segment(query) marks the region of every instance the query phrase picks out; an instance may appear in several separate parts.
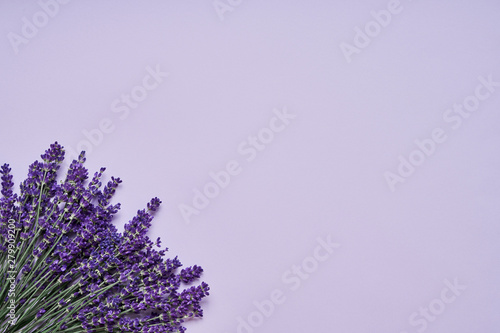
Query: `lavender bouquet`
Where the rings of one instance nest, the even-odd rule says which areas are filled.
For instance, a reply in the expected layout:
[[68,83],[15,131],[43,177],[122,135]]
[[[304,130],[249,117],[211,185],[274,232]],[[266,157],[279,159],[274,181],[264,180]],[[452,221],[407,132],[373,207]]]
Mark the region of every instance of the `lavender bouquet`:
[[0,287],[0,332],[44,333],[61,332],[67,333],[90,332],[184,332],[183,321],[189,318],[202,317],[201,300],[208,295],[209,287],[205,282],[179,290],[182,283],[190,284],[201,276],[202,268],[196,265],[178,270],[182,265],[178,259],[163,259],[168,249],[160,250],[160,238],[155,243],[146,236],[155,212],[162,201],[154,197],[147,205],[147,209],[139,210],[136,216],[126,224],[123,233],[118,232],[112,221],[121,205],[109,203],[121,180],[113,177],[103,188],[101,183],[104,167],[94,174],[92,179],[88,181],[88,171],[83,165],[85,161],[84,152],[70,164],[65,180],[56,182],[57,173],[64,156],[64,148],[56,142],[41,156],[42,161],[37,161],[30,165],[27,179],[20,184],[20,195],[13,193],[13,182],[8,163],[1,166],[0,231],[0,254],[1,258]]

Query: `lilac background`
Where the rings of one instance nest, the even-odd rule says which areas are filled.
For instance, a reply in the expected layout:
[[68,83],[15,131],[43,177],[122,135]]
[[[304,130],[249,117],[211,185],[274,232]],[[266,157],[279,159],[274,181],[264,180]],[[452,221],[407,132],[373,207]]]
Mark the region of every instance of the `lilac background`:
[[[355,30],[374,20],[371,12],[386,9],[392,1],[219,1],[232,8],[220,17],[211,1],[69,1],[0,1],[0,108],[2,115],[0,138],[0,163],[10,162],[17,184],[26,176],[27,166],[55,140],[74,150],[84,146],[85,131],[94,133],[94,144],[90,144],[86,166],[93,172],[106,165],[108,176],[120,176],[124,182],[115,199],[123,205],[117,224],[122,225],[154,195],[164,202],[150,234],[160,238],[185,265],[199,264],[205,268],[204,278],[213,290],[204,303],[205,318],[187,323],[188,332],[306,332],[500,332],[499,243],[500,157],[500,86],[455,130],[443,117],[449,108],[475,93],[480,76],[500,82],[500,3],[496,1],[459,1],[401,0],[389,23],[348,61],[341,49],[342,43],[354,44]],[[195,189],[203,189],[211,180],[209,173],[222,171],[230,160],[237,160],[242,171],[187,224],[180,212],[180,204],[192,205]],[[418,148],[414,141],[430,138],[434,128],[441,128],[448,138],[392,192],[383,173],[397,171],[400,155],[406,158]],[[285,108],[296,117],[251,161],[237,151],[240,144],[269,125],[275,111]],[[112,103],[142,84],[148,66],[170,74],[122,120],[123,112],[113,112]],[[323,261],[311,260],[320,238],[328,237],[342,245]],[[13,47],[11,32],[23,37],[24,16],[29,23],[38,18],[43,26],[24,43]],[[456,278],[466,288],[449,305],[440,301],[446,279],[452,283]],[[284,300],[265,316],[257,314],[256,302],[266,302],[274,289],[282,291]],[[292,291],[291,265],[309,265],[310,275]],[[441,312],[432,319],[410,324],[410,316],[431,305]],[[42,4],[53,3],[53,16],[43,23]],[[100,137],[94,129],[106,118],[111,128]],[[256,327],[237,328],[239,316]]]

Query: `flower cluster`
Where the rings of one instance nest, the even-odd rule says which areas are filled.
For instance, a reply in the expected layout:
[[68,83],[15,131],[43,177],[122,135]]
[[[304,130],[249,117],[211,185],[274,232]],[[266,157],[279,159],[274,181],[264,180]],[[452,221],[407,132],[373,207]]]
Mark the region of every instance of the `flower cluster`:
[[88,332],[184,332],[183,322],[188,318],[202,317],[203,312],[199,302],[208,295],[209,287],[205,282],[182,289],[181,284],[192,284],[203,272],[202,268],[196,265],[179,270],[182,265],[177,257],[165,259],[165,252],[169,249],[160,250],[160,238],[153,242],[147,235],[154,213],[162,202],[155,197],[126,224],[123,233],[119,233],[111,221],[120,208],[120,204],[112,204],[111,199],[122,180],[114,177],[103,186],[101,179],[106,168],[101,168],[90,180],[87,169],[83,165],[85,161],[84,151],[70,165],[64,180],[56,181],[57,173],[64,158],[64,148],[56,142],[41,156],[41,160],[30,165],[27,178],[20,185],[20,194],[14,194],[11,170],[8,164],[1,165],[0,228],[0,295],[2,302],[0,308],[0,332],[44,333],[59,332],[67,333]]

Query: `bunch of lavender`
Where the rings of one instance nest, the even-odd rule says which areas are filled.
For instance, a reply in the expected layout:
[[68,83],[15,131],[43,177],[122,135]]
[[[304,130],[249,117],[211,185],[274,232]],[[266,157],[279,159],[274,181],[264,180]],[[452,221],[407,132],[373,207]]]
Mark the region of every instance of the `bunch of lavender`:
[[41,157],[43,161],[37,161],[30,165],[27,179],[20,184],[20,195],[13,193],[12,175],[8,164],[1,165],[0,232],[0,300],[0,332],[44,333],[61,332],[66,333],[89,332],[184,332],[183,323],[185,319],[203,316],[200,301],[209,294],[209,287],[205,282],[180,290],[182,282],[188,284],[199,278],[203,270],[197,265],[178,270],[182,266],[178,258],[164,259],[165,253],[168,249],[160,250],[160,238],[155,243],[146,236],[155,212],[162,201],[154,197],[147,205],[147,209],[139,210],[134,218],[126,224],[123,233],[119,233],[111,222],[121,205],[109,203],[121,180],[113,177],[103,188],[101,181],[104,168],[94,174],[93,178],[88,181],[88,170],[82,165],[85,161],[84,152],[70,164],[66,178],[58,183],[56,179],[59,167],[64,158],[64,149],[56,142]]

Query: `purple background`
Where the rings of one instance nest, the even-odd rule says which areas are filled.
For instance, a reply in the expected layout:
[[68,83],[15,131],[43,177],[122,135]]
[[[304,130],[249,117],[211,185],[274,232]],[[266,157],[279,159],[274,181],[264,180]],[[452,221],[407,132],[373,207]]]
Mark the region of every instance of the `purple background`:
[[[229,10],[219,15],[212,0],[196,1],[17,1],[0,1],[0,108],[1,112],[0,163],[10,162],[17,184],[24,179],[28,166],[55,140],[72,150],[87,149],[87,167],[93,172],[106,165],[108,176],[120,176],[124,181],[114,200],[123,204],[117,222],[120,227],[156,195],[164,202],[150,233],[153,238],[160,236],[172,256],[178,255],[184,265],[200,264],[206,270],[202,278],[212,286],[211,296],[204,301],[205,318],[187,323],[188,333],[215,332],[395,332],[500,332],[499,242],[500,160],[500,86],[481,87],[480,77],[500,83],[500,3],[496,1],[357,1],[270,1],[220,0]],[[196,192],[212,181],[209,172],[220,172],[234,159],[242,170],[197,214],[184,219],[179,208],[192,204]],[[273,111],[285,109],[296,117],[249,161],[241,151],[250,147],[246,139],[259,134],[266,140]],[[397,175],[400,157],[420,164],[391,189],[384,175],[387,171]],[[459,124],[452,106],[476,101],[476,92],[484,99]],[[318,239],[328,239],[341,245],[330,253],[318,249]],[[138,103],[127,112],[121,97],[135,92]],[[429,144],[434,129],[440,127],[445,142]],[[167,74],[156,82],[148,77],[148,68]],[[270,306],[272,291],[281,290],[280,304]],[[342,49],[357,42],[360,47],[348,57]],[[467,289],[453,292],[446,284],[456,281]],[[428,144],[428,156],[419,151],[415,139]],[[151,90],[141,99],[143,79]],[[372,36],[359,36],[367,28]],[[248,326],[238,326],[240,316]],[[303,266],[301,274],[292,265]]]

